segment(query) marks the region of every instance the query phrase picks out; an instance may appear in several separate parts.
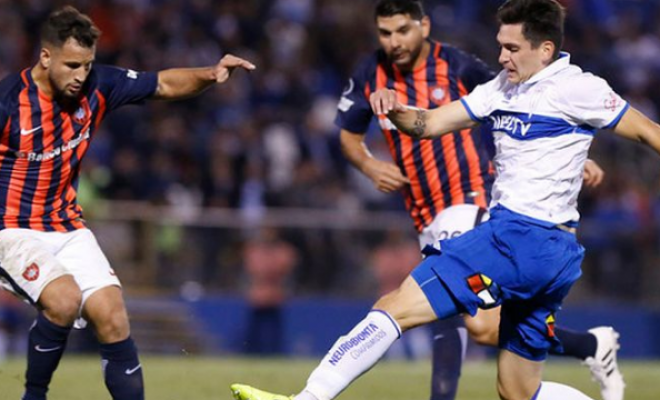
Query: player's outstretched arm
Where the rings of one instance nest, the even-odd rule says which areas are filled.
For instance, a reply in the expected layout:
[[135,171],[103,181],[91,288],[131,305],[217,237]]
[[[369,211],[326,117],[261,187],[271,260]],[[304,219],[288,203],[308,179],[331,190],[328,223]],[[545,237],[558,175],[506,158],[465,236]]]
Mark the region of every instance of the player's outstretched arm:
[[390,89],[379,89],[370,95],[370,104],[375,115],[386,115],[398,129],[412,137],[419,139],[436,137],[451,132],[475,126],[476,122],[471,119],[468,112],[460,101],[454,101],[441,107],[431,110],[409,107],[398,102],[396,92]]
[[659,125],[631,106],[624,114],[614,129],[614,133],[631,140],[647,144],[659,154],[660,154],[660,125]]
[[169,100],[180,99],[195,96],[214,84],[226,82],[236,68],[240,68],[250,71],[256,69],[255,65],[248,61],[238,57],[228,54],[223,57],[215,66],[203,68],[182,68],[163,70],[158,73],[158,86],[154,98],[157,99]]

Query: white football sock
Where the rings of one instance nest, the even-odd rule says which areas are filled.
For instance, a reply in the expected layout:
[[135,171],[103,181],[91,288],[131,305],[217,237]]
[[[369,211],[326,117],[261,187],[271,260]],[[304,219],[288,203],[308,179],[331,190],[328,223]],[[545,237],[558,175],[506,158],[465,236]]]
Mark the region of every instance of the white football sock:
[[389,348],[401,335],[400,327],[392,317],[384,311],[373,310],[346,335],[339,338],[331,348],[319,365],[311,374],[303,392],[296,396],[293,400],[332,400],[340,393],[353,381],[376,364]]
[[546,382],[542,382],[540,390],[534,400],[555,400],[559,399],[564,400],[594,400],[574,388],[561,384],[553,382]]

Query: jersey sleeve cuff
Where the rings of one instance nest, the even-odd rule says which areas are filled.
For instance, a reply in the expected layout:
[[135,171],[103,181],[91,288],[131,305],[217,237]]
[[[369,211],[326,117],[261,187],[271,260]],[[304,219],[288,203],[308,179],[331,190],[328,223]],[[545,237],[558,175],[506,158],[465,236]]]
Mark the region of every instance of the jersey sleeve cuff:
[[617,116],[608,124],[601,129],[611,129],[615,127],[619,122],[627,110],[629,109],[630,105],[631,104],[627,103],[625,105]]
[[469,116],[473,121],[481,123],[483,120],[477,117],[473,112],[469,106],[467,102],[464,98],[461,98],[460,101],[465,108],[469,115]]

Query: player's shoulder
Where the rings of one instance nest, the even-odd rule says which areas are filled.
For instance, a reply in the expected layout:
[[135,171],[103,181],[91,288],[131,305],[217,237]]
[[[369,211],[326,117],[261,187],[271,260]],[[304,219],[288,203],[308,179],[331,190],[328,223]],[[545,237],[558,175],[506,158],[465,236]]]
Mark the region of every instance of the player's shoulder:
[[486,65],[478,56],[459,47],[455,45],[445,42],[441,42],[433,40],[430,40],[431,46],[432,46],[431,51],[435,54],[435,48],[438,47],[442,50],[437,52],[439,57],[443,58],[449,62],[475,63]]
[[0,98],[5,99],[13,96],[22,89],[23,85],[23,81],[21,77],[20,73],[11,73],[0,80]]
[[491,80],[484,83],[479,86],[492,92],[496,92],[503,93],[509,92],[515,85],[509,82],[508,77],[507,71],[503,69],[492,78]]
[[90,73],[88,79],[103,81],[110,81],[118,79],[124,77],[131,79],[137,79],[139,75],[137,71],[127,68],[117,66],[102,64],[95,64]]
[[381,48],[375,51],[362,57],[357,64],[356,68],[354,70],[354,76],[361,78],[364,80],[368,80],[372,78],[376,75],[379,68],[391,69],[391,64],[386,54]]
[[603,78],[590,72],[584,71],[579,67],[575,65],[571,65],[553,80],[554,85],[558,91],[562,92],[564,96],[574,96],[589,95],[593,90],[605,87],[609,88],[609,83]]

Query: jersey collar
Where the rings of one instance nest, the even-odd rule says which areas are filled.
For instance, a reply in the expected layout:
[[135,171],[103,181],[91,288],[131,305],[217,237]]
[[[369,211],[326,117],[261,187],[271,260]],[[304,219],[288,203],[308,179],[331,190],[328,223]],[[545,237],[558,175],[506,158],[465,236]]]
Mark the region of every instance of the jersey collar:
[[560,52],[559,58],[549,65],[531,77],[530,79],[522,84],[530,85],[547,78],[569,67],[570,65],[570,54],[567,52]]

